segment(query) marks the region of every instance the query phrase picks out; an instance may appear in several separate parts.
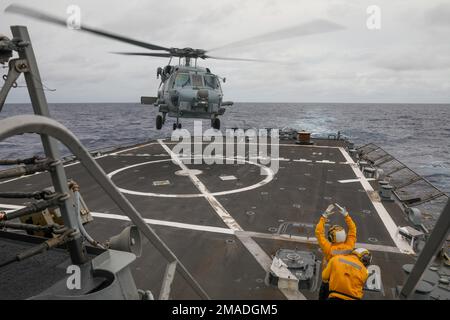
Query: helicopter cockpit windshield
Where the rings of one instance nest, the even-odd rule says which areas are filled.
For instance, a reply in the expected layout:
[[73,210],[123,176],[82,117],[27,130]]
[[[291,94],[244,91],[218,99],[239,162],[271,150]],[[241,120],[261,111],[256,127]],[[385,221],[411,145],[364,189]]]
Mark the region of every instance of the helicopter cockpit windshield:
[[190,87],[197,88],[204,87],[215,90],[220,88],[219,82],[216,76],[211,74],[205,74],[205,75],[194,73],[188,74],[190,73],[178,73],[175,78],[173,85],[173,87],[179,87],[183,88],[186,87]]
[[212,75],[204,75],[205,86],[209,88],[216,89],[220,88],[219,87],[219,83],[216,76]]
[[192,79],[193,87],[203,87],[203,84],[202,75],[198,74],[191,74]]
[[174,86],[177,87],[181,87],[190,86],[191,84],[190,75],[187,73],[178,73],[175,79]]

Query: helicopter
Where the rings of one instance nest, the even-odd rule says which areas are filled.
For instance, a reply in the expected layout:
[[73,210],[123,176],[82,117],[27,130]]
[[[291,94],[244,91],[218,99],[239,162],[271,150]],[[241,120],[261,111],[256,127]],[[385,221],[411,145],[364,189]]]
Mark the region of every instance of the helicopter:
[[[197,66],[197,59],[211,59],[236,61],[275,62],[267,60],[211,56],[208,52],[241,46],[256,45],[264,42],[282,40],[300,36],[336,31],[345,27],[327,20],[317,19],[309,22],[230,43],[210,50],[196,49],[188,47],[184,48],[166,47],[134,39],[84,25],[78,26],[78,30],[159,52],[112,52],[112,53],[130,56],[144,56],[169,58],[169,63],[164,67],[159,67],[156,73],[157,79],[161,80],[156,97],[146,96],[141,96],[141,104],[153,105],[158,108],[159,113],[156,117],[156,127],[159,131],[165,123],[167,117],[176,118],[176,122],[173,125],[173,130],[181,129],[180,118],[210,119],[211,127],[220,130],[220,121],[219,116],[223,115],[227,107],[233,105],[233,101],[224,101],[222,88],[220,82],[225,83],[226,78],[222,78],[211,72],[210,68]],[[24,6],[13,4],[4,9],[8,13],[14,13],[46,22],[66,27],[68,23],[66,19],[61,18]],[[178,65],[171,65],[172,58],[178,58]]]
[[[173,129],[181,129],[181,124],[178,118],[191,118],[210,119],[212,128],[220,130],[220,120],[218,116],[224,114],[226,106],[230,106],[234,103],[230,101],[223,101],[223,92],[220,83],[220,79],[217,75],[213,74],[209,68],[202,68],[195,65],[191,67],[189,56],[183,56],[184,63],[176,66],[169,65],[157,68],[157,78],[161,78],[160,88],[156,97],[141,97],[141,104],[152,104],[159,108],[159,113],[156,117],[156,127],[159,131],[165,122],[167,115],[176,119],[176,123],[173,124]],[[182,50],[188,50],[191,48],[186,48]]]

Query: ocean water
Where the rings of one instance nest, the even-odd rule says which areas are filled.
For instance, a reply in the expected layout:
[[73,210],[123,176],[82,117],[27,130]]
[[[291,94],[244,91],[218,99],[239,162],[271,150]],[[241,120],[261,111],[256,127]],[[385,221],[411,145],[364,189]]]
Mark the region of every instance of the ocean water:
[[[358,146],[371,142],[376,143],[412,169],[424,176],[446,193],[450,193],[450,105],[402,104],[363,104],[275,103],[238,103],[230,107],[221,119],[223,129],[227,127],[284,128],[305,129],[317,135],[326,135],[340,131]],[[122,145],[128,145],[156,138],[169,137],[172,131],[172,119],[168,118],[162,130],[158,131],[155,127],[156,107],[130,103],[84,103],[82,104],[50,104],[50,111],[52,116],[70,129],[82,142],[90,150]],[[40,141],[35,135],[26,134],[0,142],[0,159],[31,156],[42,152]],[[30,104],[7,104],[0,114],[0,120],[16,115],[33,113]],[[192,128],[194,120],[182,119],[183,128]],[[204,130],[210,127],[209,121],[204,121]],[[68,150],[62,150],[66,155]]]

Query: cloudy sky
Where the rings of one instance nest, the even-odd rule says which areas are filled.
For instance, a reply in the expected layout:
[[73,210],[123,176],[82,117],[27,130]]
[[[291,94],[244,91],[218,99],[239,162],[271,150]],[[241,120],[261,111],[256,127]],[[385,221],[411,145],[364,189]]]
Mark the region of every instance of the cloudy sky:
[[[156,68],[167,63],[165,58],[124,57],[107,53],[113,51],[140,51],[140,48],[2,12],[11,3],[25,4],[65,18],[67,6],[74,4],[80,6],[82,23],[167,47],[190,47],[208,49],[253,36],[308,22],[314,19],[326,19],[342,25],[345,29],[335,32],[289,39],[215,52],[215,55],[283,61],[283,64],[219,61],[212,60],[202,61],[200,65],[209,67],[215,73],[228,79],[223,86],[226,100],[265,102],[345,102],[450,103],[450,0],[444,0],[308,0],[222,0],[218,1],[198,0],[95,0],[62,0],[16,1],[2,0],[0,6],[0,32],[10,36],[9,25],[28,25],[44,83],[57,91],[47,93],[49,102],[138,102],[141,95],[155,95],[159,83],[156,77]],[[381,30],[370,30],[367,26],[369,5],[377,5],[381,10]],[[6,102],[28,102],[25,89],[16,88]],[[0,69],[0,73],[5,73],[7,69]]]

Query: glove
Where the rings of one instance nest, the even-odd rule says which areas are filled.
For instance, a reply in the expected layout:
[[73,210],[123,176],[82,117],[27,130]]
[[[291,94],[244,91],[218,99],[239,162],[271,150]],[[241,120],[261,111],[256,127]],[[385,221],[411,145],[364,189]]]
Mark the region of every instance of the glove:
[[336,207],[338,208],[339,212],[340,213],[345,217],[349,214],[345,207],[341,207],[339,204],[335,203]]
[[334,207],[333,203],[332,205],[331,203],[327,208],[325,212],[322,215],[322,217],[326,218],[326,219],[334,213],[333,211]]

